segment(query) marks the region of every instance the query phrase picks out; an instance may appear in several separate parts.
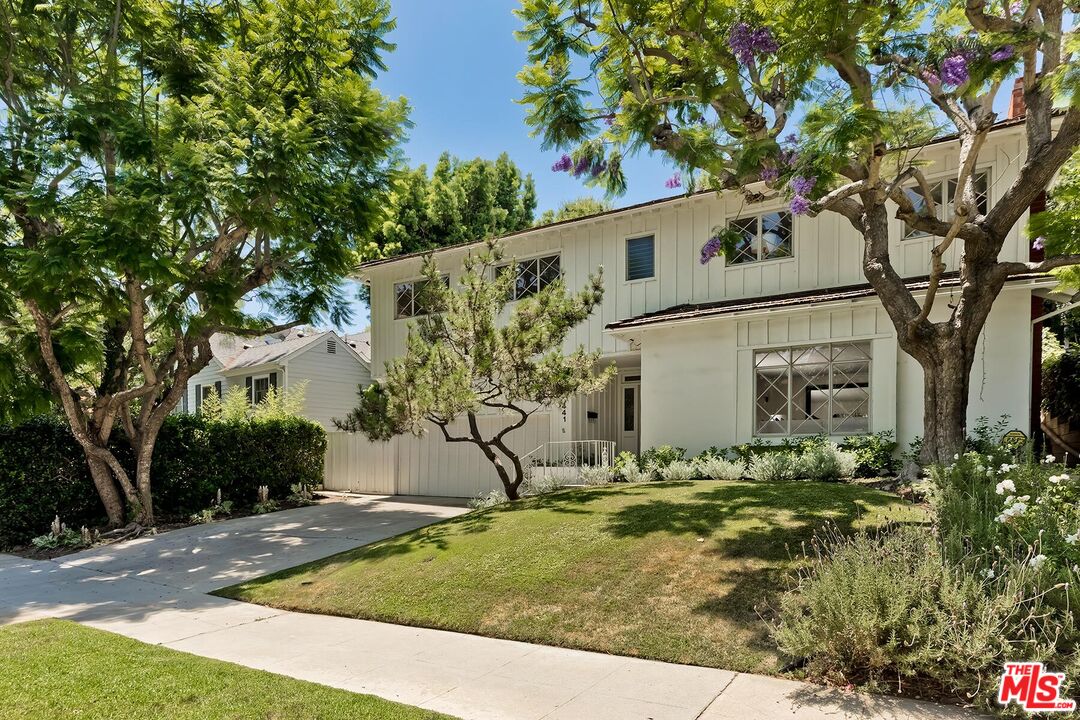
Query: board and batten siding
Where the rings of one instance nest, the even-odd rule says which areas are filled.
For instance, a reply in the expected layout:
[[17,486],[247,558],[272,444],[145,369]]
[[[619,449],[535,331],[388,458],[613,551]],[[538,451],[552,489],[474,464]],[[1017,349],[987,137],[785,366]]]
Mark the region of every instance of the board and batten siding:
[[[580,345],[609,354],[632,350],[627,343],[603,331],[609,323],[682,304],[764,296],[866,283],[861,270],[862,239],[845,217],[828,211],[815,218],[793,217],[793,257],[729,266],[719,257],[702,266],[699,251],[714,229],[738,217],[786,209],[783,199],[748,206],[741,195],[705,193],[553,227],[541,227],[504,240],[505,255],[522,259],[558,253],[567,287],[573,291],[584,286],[587,276],[603,265],[605,294],[601,307],[566,338],[567,351]],[[395,319],[394,284],[421,276],[421,259],[409,258],[363,269],[371,287],[372,375],[380,376],[387,361],[403,353],[410,319]],[[990,133],[979,169],[989,171],[990,205],[1012,182],[1023,160],[1022,126]],[[903,240],[903,222],[890,220],[891,254],[902,276],[917,277],[927,275],[932,238]],[[626,239],[647,234],[656,236],[655,277],[645,280],[626,281]],[[956,175],[958,155],[955,143],[924,148],[919,157],[928,163],[923,170],[930,180]],[[478,246],[441,251],[435,258],[454,284],[461,276],[463,258]],[[1007,238],[1001,255],[1004,260],[1027,260],[1027,241],[1021,232],[1027,221],[1023,217]],[[944,257],[949,268],[955,270],[964,243],[956,241]]]
[[[431,427],[424,436],[400,435],[386,442],[372,442],[359,433],[329,432],[323,484],[326,489],[363,493],[417,495],[452,497],[472,497],[503,487],[493,467],[473,443],[448,443],[437,428]],[[528,453],[549,441],[551,421],[547,413],[538,413],[530,417],[526,425],[506,436],[508,444],[519,456]],[[508,422],[502,416],[479,416],[480,429],[487,438],[492,435]],[[450,434],[458,435],[467,432],[462,421],[451,426]]]

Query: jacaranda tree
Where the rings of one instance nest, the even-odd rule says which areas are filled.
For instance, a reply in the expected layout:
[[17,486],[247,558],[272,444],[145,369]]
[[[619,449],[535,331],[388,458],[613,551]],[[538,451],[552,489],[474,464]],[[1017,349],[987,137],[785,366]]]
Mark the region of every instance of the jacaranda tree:
[[[601,270],[578,293],[568,293],[561,279],[511,304],[518,275],[516,263],[505,262],[498,242],[490,239],[479,252],[468,255],[463,264],[464,273],[455,287],[446,282],[431,254],[424,259],[422,304],[427,312],[410,326],[404,355],[387,363],[385,378],[361,390],[358,406],[344,419],[334,421],[341,430],[362,432],[373,440],[386,440],[406,432],[421,436],[434,426],[448,443],[472,443],[492,463],[509,500],[518,500],[526,469],[507,436],[525,426],[532,414],[566,404],[574,395],[599,391],[610,381],[615,369],[594,370],[601,354],[580,348],[564,355],[563,343],[573,329],[587,319],[603,298]],[[485,432],[481,421],[484,414],[499,417],[498,427]]]
[[[769,3],[734,0],[524,0],[519,11],[530,64],[521,71],[530,123],[547,146],[568,152],[554,166],[618,193],[626,187],[621,158],[644,149],[665,154],[700,186],[743,193],[749,203],[786,194],[794,214],[840,213],[863,236],[862,269],[892,320],[901,348],[919,362],[924,372],[924,460],[944,460],[963,448],[970,375],[976,344],[995,299],[1011,275],[1052,270],[1080,262],[1080,244],[1057,237],[1046,240],[1047,260],[1009,263],[998,259],[1006,238],[1076,149],[1080,134],[1080,78],[1073,55],[1079,45],[1065,18],[1068,6],[1060,0],[903,0],[877,3],[840,0],[781,0]],[[993,103],[1020,76],[1027,110],[1025,155],[1012,184],[996,186],[997,202],[983,214],[977,206],[975,175],[988,134],[998,119]],[[889,215],[937,239],[928,256],[929,289],[918,298],[909,289],[889,258]],[[959,151],[954,199],[940,213],[920,165],[920,149],[946,129],[956,134]],[[959,271],[960,287],[956,302],[931,318],[945,272]],[[735,233],[718,228],[703,249],[703,261],[734,252]],[[954,243],[964,248],[959,267],[947,268],[943,258]]]
[[[154,523],[150,467],[155,440],[165,418],[181,400],[187,380],[210,360],[209,336],[215,332],[259,333],[275,325],[250,307],[292,324],[321,318],[342,319],[348,310],[338,282],[353,265],[357,238],[369,230],[385,192],[406,112],[404,101],[390,102],[372,87],[391,25],[386,0],[282,0],[271,2],[200,0],[58,0],[46,3],[0,2],[0,304],[0,319],[13,334],[27,328],[33,351],[25,365],[40,372],[83,449],[110,522]],[[134,450],[134,473],[109,447],[118,427]]]

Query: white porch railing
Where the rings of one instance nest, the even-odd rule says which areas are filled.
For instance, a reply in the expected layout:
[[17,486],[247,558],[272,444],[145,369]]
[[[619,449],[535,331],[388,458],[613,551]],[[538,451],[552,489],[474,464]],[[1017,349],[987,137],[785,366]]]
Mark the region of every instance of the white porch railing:
[[576,440],[574,441],[556,441],[545,443],[522,457],[523,464],[527,466],[533,474],[571,484],[578,481],[580,470],[585,467],[613,467],[615,454],[615,442],[603,440]]

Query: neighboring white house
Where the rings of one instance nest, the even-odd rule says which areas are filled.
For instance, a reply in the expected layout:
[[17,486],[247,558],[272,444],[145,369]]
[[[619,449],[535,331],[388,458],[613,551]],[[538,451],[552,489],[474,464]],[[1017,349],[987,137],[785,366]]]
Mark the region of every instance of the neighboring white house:
[[327,429],[333,429],[333,418],[343,418],[356,404],[358,387],[371,383],[370,362],[370,345],[367,332],[344,336],[331,331],[320,331],[309,328],[297,328],[290,331],[251,338],[220,334],[211,337],[212,358],[209,364],[189,380],[182,408],[185,412],[198,412],[204,399],[211,393],[221,394],[233,386],[246,389],[249,403],[258,403],[272,387],[286,390],[304,384],[303,416],[319,423]]
[[[917,362],[898,349],[894,327],[861,272],[862,239],[843,216],[827,212],[815,218],[791,216],[783,199],[750,206],[739,193],[703,193],[664,199],[516,233],[503,239],[506,255],[516,257],[524,293],[562,276],[570,290],[581,288],[589,273],[603,265],[605,293],[601,307],[567,339],[567,351],[579,345],[603,351],[603,362],[617,364],[618,376],[606,390],[537,417],[519,433],[518,448],[527,451],[549,442],[597,440],[612,442],[618,450],[637,451],[668,442],[694,452],[756,440],[825,433],[836,437],[889,430],[905,445],[922,433],[922,371]],[[1045,276],[1020,276],[1008,281],[990,315],[973,368],[969,418],[1010,416],[1012,426],[1028,433],[1032,402],[1033,298],[1048,295],[1056,281]],[[474,448],[449,447],[433,433],[421,439],[406,439],[394,462],[394,480],[378,484],[378,491],[469,496],[498,484]],[[423,310],[414,302],[423,258],[411,255],[365,264],[359,276],[370,284],[372,369],[377,378],[386,362],[402,353],[411,318]],[[1005,121],[989,134],[977,178],[982,212],[1011,184],[1024,160],[1023,122]],[[918,296],[928,269],[932,240],[892,220],[891,259]],[[924,171],[943,206],[949,202],[957,166],[958,144],[948,138],[923,149]],[[737,225],[748,239],[737,257],[700,263],[700,251],[716,226]],[[479,247],[474,243],[439,250],[434,257],[453,283],[461,276],[463,259]],[[1030,260],[1023,219],[1004,244],[1004,260]],[[935,304],[936,317],[944,316],[956,290],[956,280],[948,280]],[[955,270],[964,243],[957,241],[945,259]]]

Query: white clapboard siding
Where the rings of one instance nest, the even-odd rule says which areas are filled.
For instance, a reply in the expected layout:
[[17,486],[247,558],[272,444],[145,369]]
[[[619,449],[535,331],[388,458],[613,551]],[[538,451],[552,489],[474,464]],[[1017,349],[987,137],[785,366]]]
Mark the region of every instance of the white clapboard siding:
[[[476,446],[470,443],[448,443],[435,427],[421,437],[409,435],[399,436],[387,442],[372,442],[360,434],[329,432],[324,477],[325,489],[363,493],[469,497],[501,487],[496,471]],[[550,419],[547,414],[539,413],[530,418],[527,425],[507,435],[508,445],[519,454],[527,453],[549,441]],[[504,417],[490,416],[478,419],[482,433],[488,438],[508,421]],[[463,433],[463,427],[453,427],[451,434]]]

